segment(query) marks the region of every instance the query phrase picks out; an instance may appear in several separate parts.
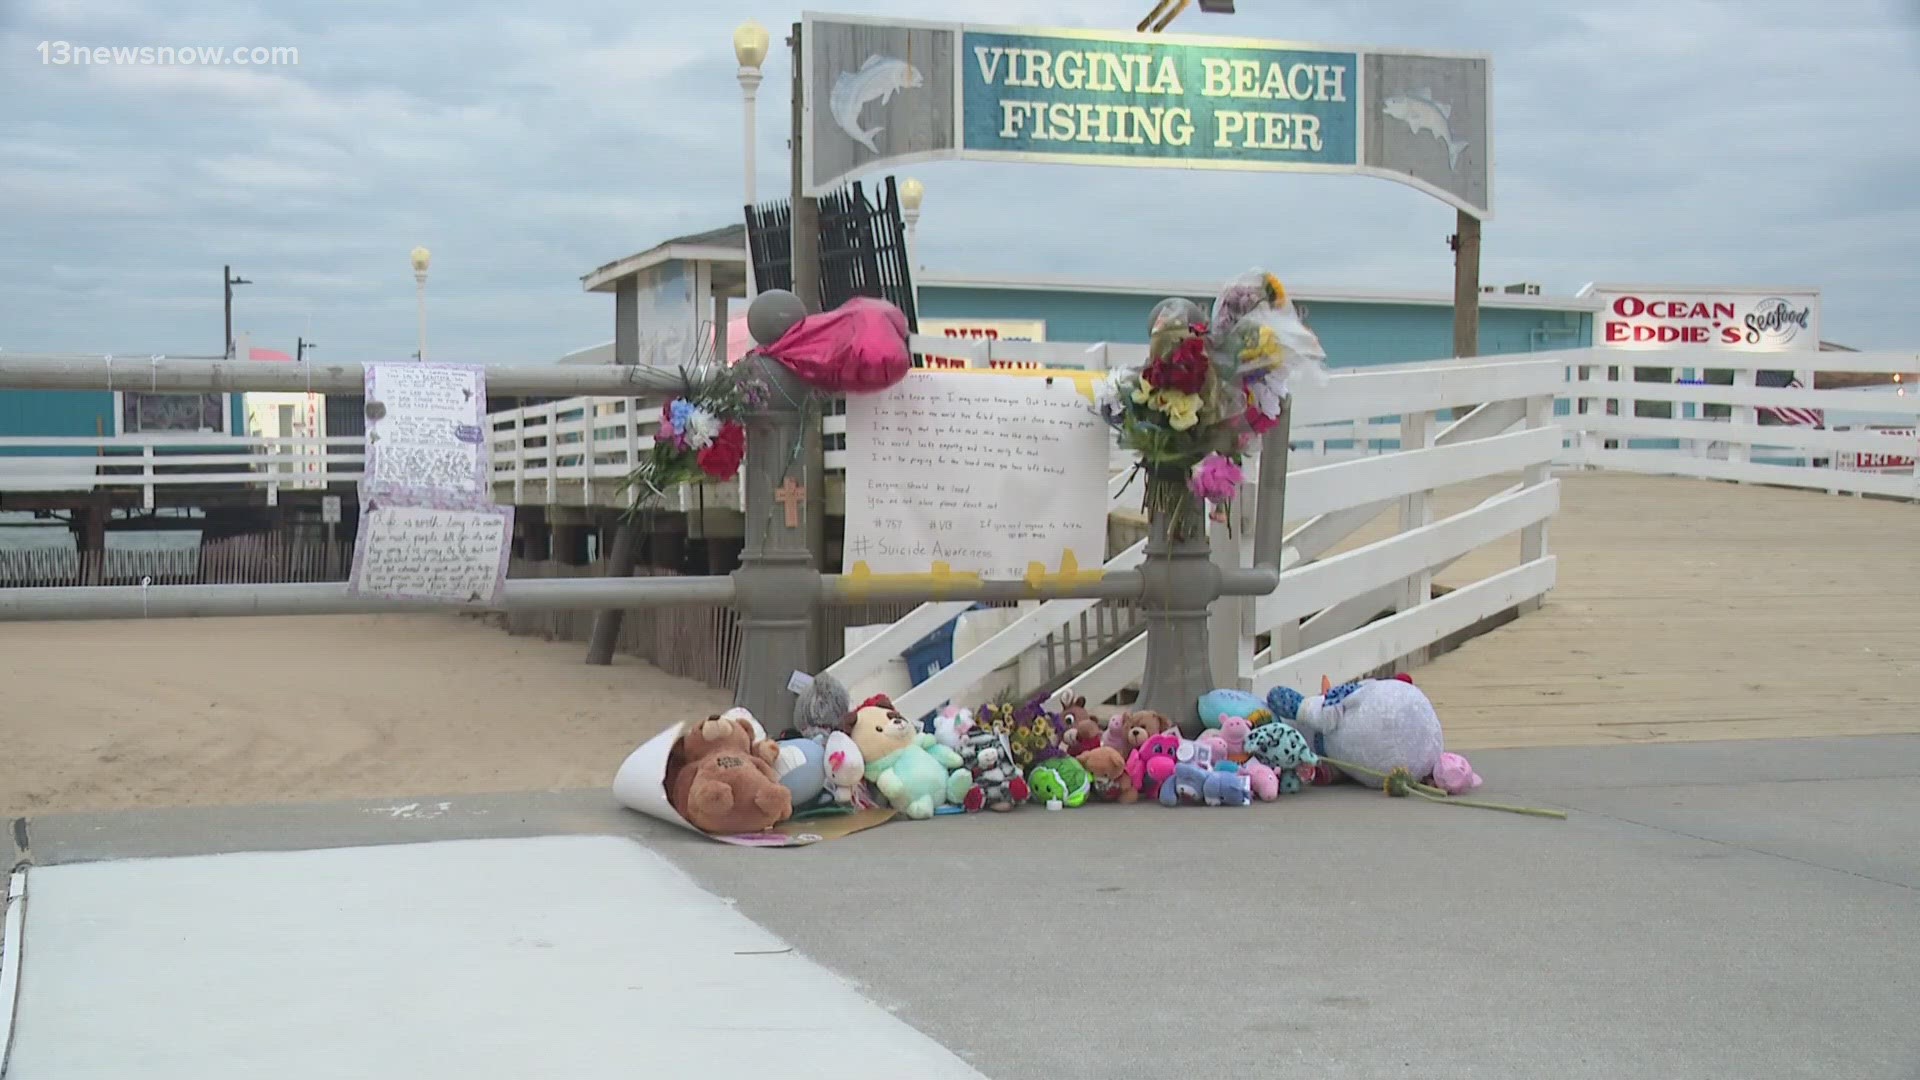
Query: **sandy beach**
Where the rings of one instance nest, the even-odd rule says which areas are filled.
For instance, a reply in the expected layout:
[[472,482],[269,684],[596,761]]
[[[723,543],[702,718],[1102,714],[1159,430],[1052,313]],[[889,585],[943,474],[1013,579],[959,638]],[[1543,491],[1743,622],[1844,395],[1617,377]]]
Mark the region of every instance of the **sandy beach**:
[[440,614],[19,624],[0,625],[5,691],[0,700],[0,814],[574,788],[605,785],[629,751],[672,721],[725,708],[732,695],[667,675],[625,656],[610,667],[586,667],[583,645],[512,637],[475,619]]

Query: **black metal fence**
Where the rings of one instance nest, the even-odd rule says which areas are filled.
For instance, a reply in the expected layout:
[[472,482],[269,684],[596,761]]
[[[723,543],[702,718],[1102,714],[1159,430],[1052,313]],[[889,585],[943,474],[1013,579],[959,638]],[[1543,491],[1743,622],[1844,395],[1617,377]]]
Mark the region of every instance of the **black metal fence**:
[[[911,332],[919,332],[906,230],[894,178],[889,175],[880,187],[878,204],[870,201],[860,181],[831,192],[818,199],[818,252],[821,308],[831,309],[858,295],[888,300],[905,314]],[[754,266],[755,281],[761,289],[792,289],[791,205],[785,199],[745,208],[749,250]]]
[[749,256],[752,262],[756,287],[761,290],[791,290],[793,285],[791,249],[791,206],[788,200],[777,200],[756,206],[748,205],[745,209]]

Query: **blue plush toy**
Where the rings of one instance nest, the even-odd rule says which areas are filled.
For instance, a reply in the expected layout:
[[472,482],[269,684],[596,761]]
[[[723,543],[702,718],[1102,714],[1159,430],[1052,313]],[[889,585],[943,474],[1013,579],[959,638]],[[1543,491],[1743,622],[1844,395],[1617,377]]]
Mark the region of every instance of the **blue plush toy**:
[[1244,717],[1257,727],[1270,717],[1268,707],[1258,696],[1235,689],[1217,689],[1200,696],[1198,703],[1198,711],[1205,728],[1218,729],[1224,717]]
[[1303,789],[1304,784],[1297,771],[1302,767],[1318,764],[1318,757],[1303,734],[1287,722],[1273,721],[1255,728],[1247,738],[1245,746],[1249,755],[1277,772],[1281,794],[1294,794]]
[[1207,774],[1204,787],[1204,802],[1210,806],[1244,806],[1252,803],[1251,778],[1238,770],[1218,769]]
[[825,794],[827,781],[825,747],[809,738],[786,739],[778,743],[779,755],[773,766],[781,784],[791,792],[793,809],[797,812],[824,803],[832,803],[832,797]]
[[1247,753],[1269,767],[1279,770],[1317,764],[1318,758],[1304,735],[1290,724],[1280,721],[1273,721],[1255,728],[1244,741]]
[[1159,799],[1162,805],[1171,807],[1186,804],[1205,802],[1209,770],[1188,762],[1182,762],[1176,766],[1174,774],[1166,779],[1160,786]]

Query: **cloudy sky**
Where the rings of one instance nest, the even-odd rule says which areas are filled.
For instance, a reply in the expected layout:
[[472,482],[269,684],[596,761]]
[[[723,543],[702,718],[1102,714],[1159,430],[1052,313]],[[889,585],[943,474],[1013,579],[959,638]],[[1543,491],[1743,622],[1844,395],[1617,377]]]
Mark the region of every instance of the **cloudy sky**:
[[[761,109],[760,192],[784,190],[787,64],[777,30],[800,10],[753,0],[423,0],[405,5],[378,0],[0,0],[0,349],[217,353],[222,264],[253,280],[238,296],[235,327],[288,352],[302,333],[320,343],[322,359],[402,358],[413,350],[415,297],[406,253],[418,243],[433,249],[429,340],[436,360],[541,361],[611,337],[611,297],[581,293],[580,274],[667,237],[734,221],[741,200],[740,103],[728,37],[750,15],[777,29]],[[1240,0],[1238,16],[1183,15],[1186,32],[1486,52],[1495,56],[1496,211],[1485,232],[1484,281],[1534,280],[1564,294],[1591,280],[1821,286],[1827,338],[1863,347],[1920,349],[1920,0],[1341,1]],[[914,168],[928,186],[919,249],[929,268],[1212,280],[1260,263],[1301,284],[1449,289],[1453,210],[1411,188],[1367,178],[945,163]],[[1126,28],[1151,6],[1146,0],[821,0],[825,10],[1013,24]],[[42,41],[86,45],[296,46],[297,67],[85,67],[42,62]]]

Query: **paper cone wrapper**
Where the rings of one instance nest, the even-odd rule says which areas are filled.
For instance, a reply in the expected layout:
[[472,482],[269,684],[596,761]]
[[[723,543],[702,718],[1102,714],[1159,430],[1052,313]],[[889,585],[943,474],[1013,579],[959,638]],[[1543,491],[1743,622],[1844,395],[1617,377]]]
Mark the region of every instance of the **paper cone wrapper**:
[[[665,786],[665,773],[670,755],[685,727],[685,723],[675,723],[634,751],[618,770],[612,786],[614,797],[623,806],[715,841],[737,846],[762,847],[788,847],[805,846],[823,839],[817,831],[772,832],[724,836],[709,834],[692,825],[671,806]],[[756,739],[765,737],[764,729],[755,721]],[[868,827],[869,822],[863,821],[859,827]]]
[[665,786],[665,773],[671,751],[685,728],[685,723],[675,723],[635,750],[620,767],[613,782],[612,789],[617,802],[628,808],[691,831],[706,835],[686,821],[670,804]]

